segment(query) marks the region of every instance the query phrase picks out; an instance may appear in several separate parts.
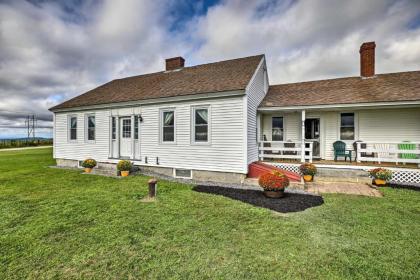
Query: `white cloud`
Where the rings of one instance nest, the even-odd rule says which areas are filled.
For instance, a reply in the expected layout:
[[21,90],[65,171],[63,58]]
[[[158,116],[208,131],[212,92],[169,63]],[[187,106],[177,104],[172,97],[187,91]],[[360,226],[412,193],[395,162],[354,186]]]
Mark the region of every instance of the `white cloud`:
[[[410,29],[409,24],[420,12],[420,1],[363,0],[345,1],[312,0],[292,1],[256,1],[226,0],[212,7],[204,15],[196,15],[182,25],[184,29],[171,29],[177,18],[170,12],[184,4],[172,0],[156,1],[139,1],[133,0],[119,1],[106,0],[102,1],[84,1],[82,5],[73,5],[75,13],[70,13],[61,6],[52,1],[35,5],[22,1],[0,2],[0,117],[2,125],[21,123],[24,115],[31,112],[46,120],[51,119],[51,114],[46,110],[56,103],[77,95],[111,79],[163,70],[164,58],[180,55],[186,57],[188,65],[263,53],[267,55],[271,83],[283,83],[355,75],[359,74],[359,46],[364,41],[376,40],[377,46],[377,72],[393,72],[411,70],[418,70],[420,58],[420,28]],[[14,117],[6,116],[6,111],[15,111]],[[0,137],[6,132],[0,128]],[[195,10],[199,10],[199,3]]]

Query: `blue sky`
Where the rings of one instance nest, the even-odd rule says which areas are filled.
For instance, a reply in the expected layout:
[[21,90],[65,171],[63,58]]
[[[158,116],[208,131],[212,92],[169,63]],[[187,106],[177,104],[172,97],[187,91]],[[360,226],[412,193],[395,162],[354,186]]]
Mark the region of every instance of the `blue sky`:
[[137,1],[93,0],[51,1],[47,0],[11,1],[0,1],[0,101],[0,138],[25,135],[24,118],[27,114],[36,114],[39,120],[39,135],[51,136],[52,115],[47,109],[58,103],[82,93],[112,79],[164,70],[164,58],[181,55],[185,58],[187,66],[262,53],[266,53],[271,84],[359,75],[359,45],[365,41],[377,41],[377,73],[420,70],[420,0],[362,0],[344,1],[322,0],[267,0],[181,1],[171,0]]

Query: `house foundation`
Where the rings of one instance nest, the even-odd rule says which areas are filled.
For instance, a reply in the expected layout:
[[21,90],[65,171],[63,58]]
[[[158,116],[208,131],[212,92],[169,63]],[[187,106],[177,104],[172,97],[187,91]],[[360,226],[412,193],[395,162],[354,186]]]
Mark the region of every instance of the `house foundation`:
[[[185,177],[175,176],[175,168],[155,166],[134,165],[142,172],[149,173],[153,173],[164,176],[169,177],[184,179],[203,182],[222,183],[243,184],[246,178],[246,174],[235,173],[227,172],[209,171],[197,170],[189,170],[191,175],[190,177]],[[64,159],[56,159],[57,166],[62,167],[76,168],[80,167],[78,160]],[[116,171],[116,163],[104,162],[98,162],[96,167],[93,171],[110,171],[108,172]]]

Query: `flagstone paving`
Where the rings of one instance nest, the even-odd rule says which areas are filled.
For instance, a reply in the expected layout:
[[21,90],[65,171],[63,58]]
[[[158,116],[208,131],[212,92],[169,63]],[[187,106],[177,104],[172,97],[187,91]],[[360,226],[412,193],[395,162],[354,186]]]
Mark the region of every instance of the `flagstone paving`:
[[334,193],[349,194],[367,196],[378,197],[382,197],[382,193],[377,189],[372,187],[365,183],[336,182],[312,182],[310,183],[306,183],[306,191],[317,194],[330,193]]

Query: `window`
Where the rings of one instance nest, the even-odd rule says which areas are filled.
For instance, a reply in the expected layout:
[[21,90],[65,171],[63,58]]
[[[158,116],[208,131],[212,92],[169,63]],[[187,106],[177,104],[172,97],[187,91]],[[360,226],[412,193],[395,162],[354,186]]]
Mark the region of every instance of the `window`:
[[191,179],[192,177],[192,172],[191,170],[183,169],[175,169],[175,172],[174,170],[175,176],[173,177],[180,178],[184,178]]
[[354,140],[355,138],[355,130],[354,113],[342,113],[341,115],[340,134],[340,139],[343,140]]
[[122,120],[122,138],[131,138],[131,119],[127,118],[123,119]]
[[283,117],[272,117],[272,141],[283,141]]
[[69,119],[69,139],[72,140],[77,140],[77,117],[75,116],[71,116]]
[[162,125],[162,142],[175,142],[175,111],[173,110],[165,110],[167,111],[162,111],[162,121],[161,119]]
[[116,118],[114,117],[112,117],[112,129],[111,127],[112,131],[112,140],[115,140],[116,138]]
[[208,136],[209,128],[209,116],[208,112],[209,112],[208,108],[194,108],[193,113],[193,120],[194,125],[193,129],[194,133],[193,135],[194,142],[196,142],[200,143],[200,142],[204,143],[208,142],[209,138]]
[[88,140],[90,141],[94,141],[95,139],[95,116],[93,115],[88,115],[87,120],[87,132]]
[[138,136],[139,120],[139,116],[135,116],[134,119],[134,139],[138,139],[138,138],[139,134]]

